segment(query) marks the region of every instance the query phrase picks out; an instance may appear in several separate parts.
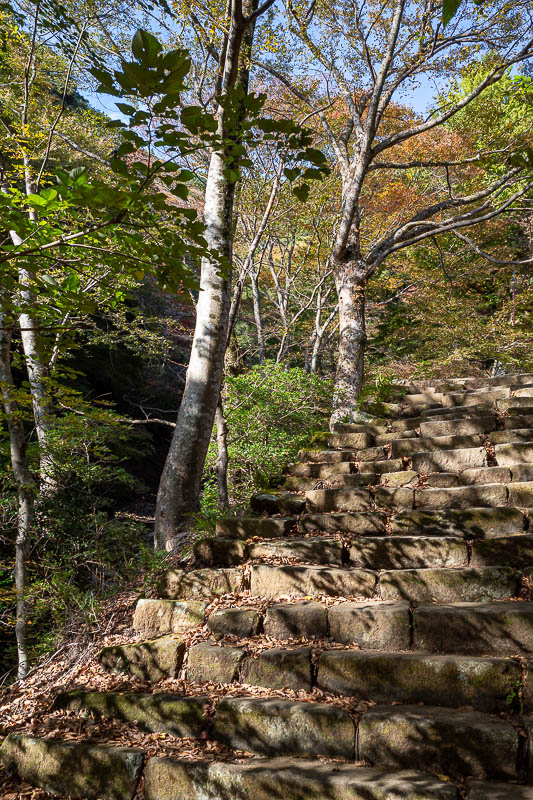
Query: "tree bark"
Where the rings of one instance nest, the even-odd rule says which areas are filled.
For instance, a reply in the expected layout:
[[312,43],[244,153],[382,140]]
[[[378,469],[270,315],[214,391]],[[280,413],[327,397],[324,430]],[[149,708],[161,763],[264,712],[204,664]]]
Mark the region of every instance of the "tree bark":
[[0,311],[0,388],[4,413],[9,436],[11,463],[17,489],[18,499],[17,530],[15,544],[15,560],[14,575],[16,598],[16,615],[15,632],[17,645],[18,663],[17,677],[22,680],[27,675],[29,663],[27,644],[28,603],[27,599],[28,583],[27,563],[34,523],[35,495],[35,487],[26,456],[26,445],[22,420],[13,395],[14,386],[11,368],[11,330],[4,314]]
[[215,416],[216,427],[217,457],[215,467],[217,478],[218,498],[219,508],[221,512],[227,512],[229,508],[228,478],[228,471],[229,459],[227,445],[227,422],[225,418],[223,406],[221,397],[219,398]]
[[[231,296],[231,273],[235,184],[228,176],[229,154],[224,147],[211,154],[205,194],[204,211],[205,235],[209,248],[218,254],[224,266],[223,273],[218,259],[203,258],[201,266],[200,290],[196,312],[196,324],[185,386],[176,426],[162,475],[158,492],[155,520],[155,548],[170,551],[173,546],[173,539],[189,514],[199,510],[202,475],[220,393],[227,340]],[[249,69],[249,59],[254,27],[242,14],[255,11],[257,0],[243,3],[239,0],[232,0],[230,27],[220,65],[221,95],[225,95],[240,84],[247,92]],[[218,134],[224,142],[237,133],[230,129],[227,109],[219,102],[217,110]],[[244,116],[245,110],[242,104],[237,113],[236,129]]]
[[258,353],[259,363],[263,364],[265,360],[265,349],[264,334],[258,286],[258,274],[252,271],[250,274],[253,304],[253,312],[256,329]]

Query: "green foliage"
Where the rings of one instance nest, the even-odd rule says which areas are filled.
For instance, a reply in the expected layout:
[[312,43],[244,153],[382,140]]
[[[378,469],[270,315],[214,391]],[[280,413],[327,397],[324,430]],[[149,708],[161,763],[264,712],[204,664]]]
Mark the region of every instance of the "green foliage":
[[[288,368],[272,361],[252,368],[245,374],[227,378],[225,394],[225,409],[228,425],[229,479],[232,505],[237,509],[245,509],[253,492],[269,488],[274,480],[279,477],[284,465],[295,459],[298,450],[307,444],[313,432],[322,427],[328,412],[332,393],[332,382],[307,373],[301,368]],[[216,458],[216,446],[211,444],[206,465],[206,483],[203,495],[203,507],[212,513],[216,488],[211,478]]]

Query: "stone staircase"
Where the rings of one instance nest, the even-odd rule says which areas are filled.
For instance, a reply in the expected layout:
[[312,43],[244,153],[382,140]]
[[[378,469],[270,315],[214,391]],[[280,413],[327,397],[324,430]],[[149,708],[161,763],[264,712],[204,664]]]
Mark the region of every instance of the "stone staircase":
[[[134,745],[126,747],[10,733],[0,748],[1,759],[26,779],[54,794],[124,800],[143,790],[146,800],[521,800],[533,800],[533,534],[528,515],[533,506],[533,375],[512,375],[489,379],[459,379],[440,384],[418,383],[389,412],[391,416],[370,424],[338,424],[335,433],[317,436],[317,449],[300,453],[299,462],[288,467],[284,487],[276,494],[252,497],[253,516],[218,520],[216,537],[196,540],[192,568],[166,570],[157,587],[157,598],[140,598],[135,609],[132,642],[105,647],[99,655],[99,670],[139,680],[148,690],[102,692],[86,687],[59,694],[52,709],[57,713],[112,718],[176,742],[194,740],[205,744],[200,756],[153,754]],[[169,682],[182,690],[166,691]]]

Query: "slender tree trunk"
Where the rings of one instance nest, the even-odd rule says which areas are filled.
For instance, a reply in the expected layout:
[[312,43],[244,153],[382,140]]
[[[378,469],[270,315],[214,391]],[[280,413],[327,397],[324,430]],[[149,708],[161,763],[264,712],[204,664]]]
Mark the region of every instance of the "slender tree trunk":
[[258,274],[251,271],[250,276],[253,304],[253,311],[256,330],[259,362],[263,365],[265,358],[265,350],[264,333],[262,319],[258,286]]
[[226,512],[229,508],[228,477],[228,471],[229,459],[227,445],[227,422],[224,415],[223,403],[220,397],[216,409],[215,419],[216,425],[217,459],[215,465],[215,469],[217,477],[218,498],[219,508],[221,512]]
[[[205,193],[204,218],[206,228],[205,235],[209,248],[217,252],[224,265],[223,274],[218,261],[204,258],[201,265],[200,291],[196,311],[196,324],[184,391],[176,425],[159,486],[155,519],[155,549],[172,550],[173,539],[189,513],[199,510],[202,475],[220,393],[227,340],[231,295],[231,269],[235,183],[228,179],[228,153],[223,149],[211,154]],[[249,58],[254,26],[245,22],[241,14],[255,10],[257,0],[251,0],[250,4],[232,0],[230,28],[221,59],[221,94],[225,95],[240,83],[247,92]],[[220,103],[217,110],[218,135],[225,140],[236,132],[229,129],[228,112]],[[246,113],[242,105],[237,114],[237,125]]]
[[335,276],[339,305],[339,339],[338,358],[335,383],[334,410],[330,424],[345,418],[349,418],[356,408],[363,383],[365,350],[367,341],[365,308],[366,304],[366,265],[363,269],[357,262],[337,265]]
[[15,559],[14,576],[16,596],[16,619],[15,630],[18,658],[18,678],[23,679],[28,671],[27,631],[28,615],[28,603],[27,598],[28,582],[27,563],[34,523],[35,487],[26,456],[26,445],[22,420],[14,398],[14,387],[11,369],[11,330],[4,314],[0,311],[0,388],[4,413],[9,435],[11,463],[18,494],[17,530],[15,544]]

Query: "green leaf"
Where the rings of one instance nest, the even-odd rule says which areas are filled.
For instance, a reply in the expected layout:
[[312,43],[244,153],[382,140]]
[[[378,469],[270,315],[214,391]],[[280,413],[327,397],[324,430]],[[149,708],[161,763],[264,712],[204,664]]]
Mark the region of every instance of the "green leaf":
[[447,25],[456,13],[460,5],[461,0],[443,0],[442,16],[443,26],[444,27],[448,26]]
[[139,28],[133,37],[131,46],[132,52],[136,59],[147,66],[155,66],[157,62],[158,57],[162,50],[162,46],[155,36],[147,31]]
[[306,202],[309,196],[310,188],[307,183],[303,183],[293,188],[293,194],[302,202]]
[[50,275],[47,274],[43,274],[39,276],[41,280],[42,281],[47,284],[55,288],[60,288],[60,286],[57,280]]
[[285,168],[284,171],[285,176],[287,177],[290,182],[294,181],[300,174],[301,170],[298,168]]

